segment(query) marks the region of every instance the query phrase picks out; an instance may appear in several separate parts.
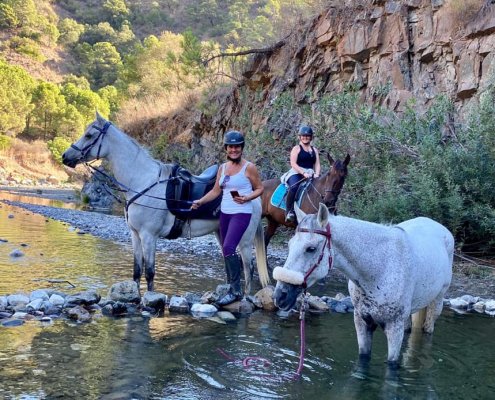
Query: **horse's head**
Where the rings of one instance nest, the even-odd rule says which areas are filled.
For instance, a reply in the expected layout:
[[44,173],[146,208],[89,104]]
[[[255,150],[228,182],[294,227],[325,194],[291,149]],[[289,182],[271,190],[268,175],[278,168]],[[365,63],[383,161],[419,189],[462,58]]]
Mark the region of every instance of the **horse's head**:
[[80,163],[89,161],[101,158],[105,156],[105,150],[103,146],[103,140],[111,123],[97,113],[96,114],[96,118],[86,129],[82,137],[78,141],[74,143],[63,153],[62,158],[63,164],[73,168]]
[[331,245],[329,218],[329,210],[324,204],[320,203],[318,213],[307,215],[295,205],[295,210],[299,223],[294,236],[289,242],[289,253],[283,268],[279,267],[274,269],[273,276],[277,281],[273,296],[276,306],[284,310],[290,310],[296,302],[298,296],[304,288],[312,286],[316,282],[326,276],[330,267]]
[[350,156],[348,153],[344,161],[338,160],[334,161],[332,157],[327,152],[327,157],[331,165],[330,171],[320,177],[321,182],[319,186],[324,192],[322,202],[329,208],[330,212],[335,213],[337,200],[345,181],[348,171],[347,167],[350,161]]

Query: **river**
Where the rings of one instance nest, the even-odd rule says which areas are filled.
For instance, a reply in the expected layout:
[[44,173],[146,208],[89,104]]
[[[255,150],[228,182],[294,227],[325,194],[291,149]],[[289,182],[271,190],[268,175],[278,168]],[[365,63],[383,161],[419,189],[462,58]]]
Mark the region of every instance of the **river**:
[[[399,372],[392,377],[387,374],[385,337],[381,331],[376,332],[370,370],[365,378],[356,375],[357,344],[351,314],[308,314],[306,322],[306,356],[301,379],[292,379],[299,361],[300,325],[297,316],[283,318],[274,313],[259,311],[226,324],[167,312],[162,317],[100,318],[90,323],[78,324],[61,318],[47,324],[34,320],[17,327],[0,327],[0,399],[259,399],[263,398],[320,399],[490,399],[495,389],[495,376],[492,371],[495,348],[491,343],[495,321],[492,317],[476,314],[459,314],[444,308],[433,337],[413,334],[406,337]],[[70,226],[12,206],[0,204],[0,238],[8,241],[0,244],[0,295],[53,286],[65,292],[95,289],[104,295],[113,283],[129,279],[132,274],[132,251],[130,245],[106,241],[77,231]],[[223,279],[224,273],[219,251],[178,253],[163,251],[157,254],[156,290],[170,295],[214,289]],[[327,282],[312,291],[317,295],[347,292],[343,284]],[[20,249],[25,255],[16,259],[8,255],[15,249]],[[49,279],[58,279],[65,282],[50,284]]]

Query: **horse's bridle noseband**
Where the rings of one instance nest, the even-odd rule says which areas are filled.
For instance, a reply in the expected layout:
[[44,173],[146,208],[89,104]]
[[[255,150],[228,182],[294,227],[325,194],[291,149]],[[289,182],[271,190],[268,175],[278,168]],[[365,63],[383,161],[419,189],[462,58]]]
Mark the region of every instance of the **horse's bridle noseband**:
[[112,124],[107,121],[102,128],[95,125],[90,126],[95,129],[99,132],[97,136],[93,140],[93,141],[82,148],[82,149],[73,144],[72,143],[70,147],[80,152],[81,154],[80,160],[84,161],[89,152],[96,144],[101,138],[96,157],[98,161],[100,157],[100,153],[104,135],[107,133],[108,129]]
[[321,235],[325,237],[325,242],[322,248],[321,253],[316,263],[308,270],[304,276],[303,282],[301,286],[305,289],[307,288],[307,280],[309,277],[319,265],[323,258],[325,247],[327,247],[329,254],[329,269],[332,267],[333,259],[331,251],[331,232],[330,223],[327,223],[325,230],[311,229],[297,227],[296,232],[314,233]]

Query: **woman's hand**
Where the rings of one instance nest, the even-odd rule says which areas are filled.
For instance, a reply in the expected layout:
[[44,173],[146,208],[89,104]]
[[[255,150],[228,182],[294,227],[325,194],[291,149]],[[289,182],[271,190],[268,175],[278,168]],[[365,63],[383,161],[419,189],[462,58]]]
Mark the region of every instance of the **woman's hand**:
[[311,178],[313,176],[309,173],[305,172],[304,171],[303,176],[306,180],[307,179]]
[[249,201],[248,196],[238,196],[233,198],[234,202],[238,203],[239,204],[243,204],[248,202]]
[[199,208],[202,204],[200,200],[199,198],[199,200],[195,200],[192,202],[191,209],[193,209],[194,210]]

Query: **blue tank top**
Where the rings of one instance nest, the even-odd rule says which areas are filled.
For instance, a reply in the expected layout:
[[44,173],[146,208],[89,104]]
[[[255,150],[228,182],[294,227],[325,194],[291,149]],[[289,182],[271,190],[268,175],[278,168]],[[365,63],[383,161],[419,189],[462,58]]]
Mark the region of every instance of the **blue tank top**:
[[316,161],[316,154],[314,148],[311,146],[312,151],[310,152],[305,151],[301,145],[299,145],[300,149],[297,159],[297,165],[303,168],[308,169],[313,169]]

